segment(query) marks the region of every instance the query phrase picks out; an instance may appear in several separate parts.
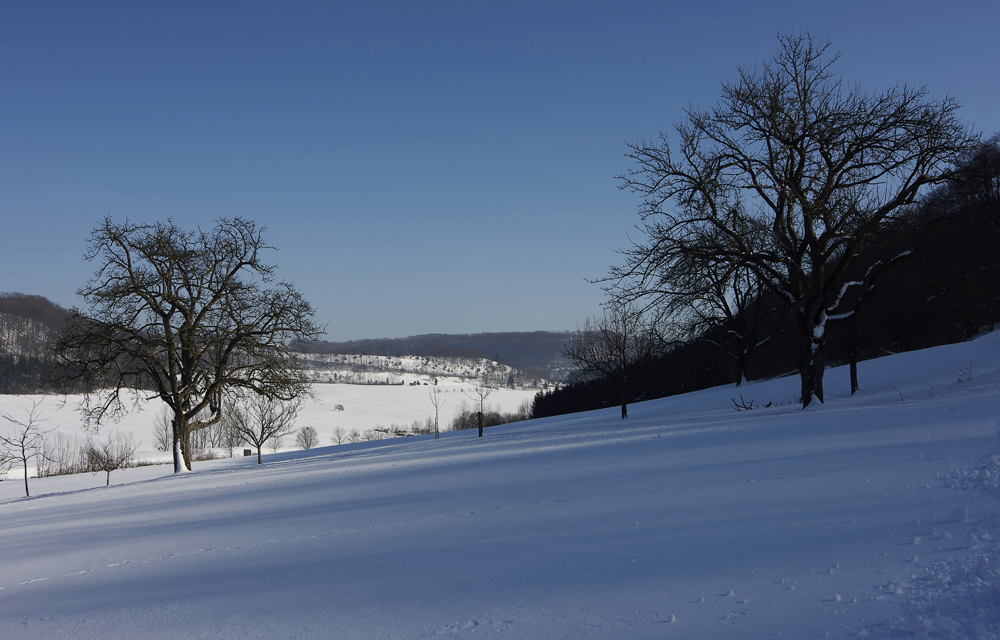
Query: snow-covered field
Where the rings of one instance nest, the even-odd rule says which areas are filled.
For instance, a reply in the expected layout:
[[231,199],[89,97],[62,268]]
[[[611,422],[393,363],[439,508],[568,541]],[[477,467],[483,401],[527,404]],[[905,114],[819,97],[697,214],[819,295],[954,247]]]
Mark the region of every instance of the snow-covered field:
[[[94,475],[34,480],[30,500],[16,481],[0,482],[0,638],[427,638],[431,637],[756,639],[761,638],[1000,638],[999,486],[1000,332],[966,343],[860,364],[862,393],[850,398],[846,370],[827,372],[828,404],[803,411],[793,403],[799,381],[790,377],[740,388],[746,402],[778,406],[735,412],[731,386],[634,405],[623,423],[614,409],[490,428],[484,438],[465,432],[273,454],[259,468],[253,459],[227,459],[197,464],[195,473],[172,476],[168,467],[148,467],[113,473],[111,488]],[[328,413],[307,422],[321,428]],[[345,414],[359,401],[344,399]]]
[[[408,427],[415,421],[423,422],[435,413],[429,395],[433,386],[325,384],[313,384],[313,398],[306,400],[295,424],[296,428],[310,425],[316,428],[322,445],[332,444],[333,433],[338,427],[346,431],[355,429],[363,433],[395,424]],[[33,400],[39,403],[39,413],[43,419],[42,428],[75,440],[81,445],[86,439],[77,410],[80,397],[0,395],[0,410],[24,420]],[[119,422],[102,426],[94,437],[105,440],[110,432],[129,433],[141,445],[136,458],[150,462],[170,462],[171,453],[156,450],[154,434],[158,416],[164,405],[160,400],[149,402],[142,401]],[[471,408],[475,405],[472,382],[456,378],[439,378],[441,405],[439,415],[440,429],[445,430],[464,404]],[[487,398],[486,405],[507,413],[516,411],[521,403],[533,400],[536,390],[498,388]],[[283,437],[281,450],[294,450],[294,435]],[[0,420],[0,431],[9,431],[7,423]],[[228,450],[218,449],[216,455],[228,456]],[[17,473],[11,471],[10,476],[17,477]]]

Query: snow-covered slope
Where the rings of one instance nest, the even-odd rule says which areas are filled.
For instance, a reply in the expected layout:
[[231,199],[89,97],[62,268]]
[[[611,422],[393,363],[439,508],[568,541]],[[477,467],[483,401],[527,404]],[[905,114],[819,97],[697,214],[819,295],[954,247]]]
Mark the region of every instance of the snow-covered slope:
[[1000,406],[1000,333],[969,342],[860,364],[862,394],[849,397],[847,371],[831,370],[827,378],[828,403],[802,412],[793,402],[798,380],[790,378],[748,385],[739,392],[761,409],[734,411],[735,388],[721,388],[634,405],[623,423],[614,409],[491,428],[481,440],[473,431],[267,455],[262,468],[243,458],[202,463],[194,473],[173,477],[161,466],[114,473],[108,489],[99,475],[34,480],[32,499],[23,499],[17,482],[0,482],[0,636],[23,638],[410,638],[495,636],[513,638],[893,638],[995,638],[1000,631],[997,419]]

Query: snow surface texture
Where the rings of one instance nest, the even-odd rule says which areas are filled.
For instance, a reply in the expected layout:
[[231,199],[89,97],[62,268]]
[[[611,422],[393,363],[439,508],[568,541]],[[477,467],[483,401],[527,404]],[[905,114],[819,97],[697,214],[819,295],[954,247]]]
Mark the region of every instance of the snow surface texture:
[[787,378],[740,387],[745,399],[765,408],[735,412],[731,386],[635,405],[624,423],[613,409],[490,428],[482,440],[467,432],[265,455],[266,464],[240,458],[201,463],[192,474],[172,476],[164,466],[115,472],[112,487],[95,487],[92,475],[34,480],[31,500],[17,481],[0,482],[0,638],[430,638],[435,637],[744,639],[790,637],[986,639],[1000,637],[1000,583],[997,410],[1000,405],[1000,332],[970,342],[860,364],[862,392],[850,398],[847,370],[828,371],[828,402],[803,411],[793,402],[799,380]]

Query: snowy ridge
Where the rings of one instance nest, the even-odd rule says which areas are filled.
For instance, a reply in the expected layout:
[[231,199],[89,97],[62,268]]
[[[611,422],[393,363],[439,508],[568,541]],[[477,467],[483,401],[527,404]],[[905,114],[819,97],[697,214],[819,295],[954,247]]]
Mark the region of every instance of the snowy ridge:
[[[634,405],[623,423],[613,409],[494,427],[481,440],[471,431],[266,455],[263,467],[243,458],[199,463],[193,473],[176,477],[160,466],[116,472],[108,489],[99,475],[35,479],[29,500],[16,482],[0,482],[0,637],[41,638],[439,637],[721,639],[791,638],[994,639],[1000,635],[1000,502],[993,482],[1000,463],[997,408],[1000,402],[1000,332],[973,341],[859,364],[862,392],[850,397],[846,368],[827,372],[827,403],[802,410],[793,402],[798,381],[790,378],[747,384],[738,391],[758,409],[734,411],[735,388],[723,387]],[[363,411],[360,398],[336,413]],[[390,387],[386,391],[427,393],[415,387]],[[356,393],[365,387],[323,386]]]

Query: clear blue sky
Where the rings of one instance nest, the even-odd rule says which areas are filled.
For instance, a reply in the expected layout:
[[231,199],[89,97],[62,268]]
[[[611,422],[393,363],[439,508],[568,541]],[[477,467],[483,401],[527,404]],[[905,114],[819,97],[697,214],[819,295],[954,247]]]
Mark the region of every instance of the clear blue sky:
[[219,216],[245,216],[267,225],[281,277],[297,284],[335,340],[445,333],[568,329],[599,308],[603,293],[584,279],[603,276],[637,223],[635,195],[619,191],[614,176],[629,169],[625,144],[674,126],[686,106],[710,107],[739,65],[751,66],[775,53],[777,32],[810,29],[844,54],[836,70],[847,80],[876,91],[894,84],[926,85],[933,97],[956,96],[965,106],[962,117],[989,136],[1000,130],[1000,2],[855,1],[797,2],[453,2],[231,2],[6,2],[0,8],[0,290],[40,294],[66,306],[81,304],[74,294],[95,269],[82,259],[89,232],[104,215],[147,222],[172,217],[184,226],[209,225]]

